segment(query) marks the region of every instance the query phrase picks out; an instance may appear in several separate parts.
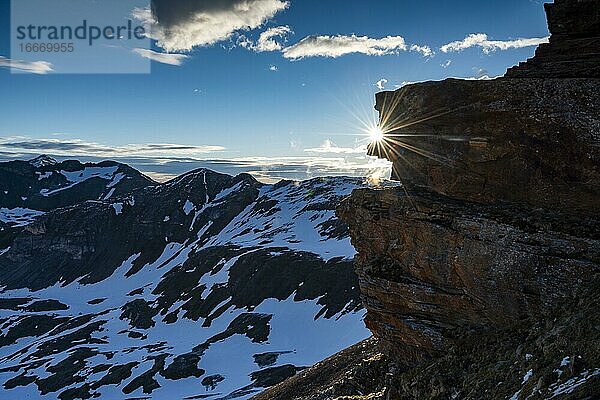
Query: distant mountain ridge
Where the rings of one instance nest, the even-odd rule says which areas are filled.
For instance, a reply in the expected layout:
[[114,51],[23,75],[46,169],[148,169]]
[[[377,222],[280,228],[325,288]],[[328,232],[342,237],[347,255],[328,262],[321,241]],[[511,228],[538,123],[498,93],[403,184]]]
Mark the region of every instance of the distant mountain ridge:
[[75,160],[59,162],[50,157],[43,155],[28,161],[12,161],[0,163],[0,206],[8,209],[21,208],[47,211],[56,208],[72,205],[87,200],[98,200],[120,195],[135,189],[157,183],[151,179],[125,164],[111,161],[106,161],[99,163],[82,163]]

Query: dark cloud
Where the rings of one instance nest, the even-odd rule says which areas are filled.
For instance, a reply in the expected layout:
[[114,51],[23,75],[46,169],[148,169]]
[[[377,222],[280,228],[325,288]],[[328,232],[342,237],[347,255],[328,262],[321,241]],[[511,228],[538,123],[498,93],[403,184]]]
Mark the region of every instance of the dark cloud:
[[194,153],[205,153],[216,152],[225,150],[223,146],[209,145],[203,145],[199,146],[174,144],[133,144],[121,146],[107,146],[100,144],[91,142],[87,142],[77,139],[41,139],[19,138],[8,138],[0,141],[0,149],[8,150],[9,149],[20,151],[34,150],[46,152],[64,152],[77,155],[102,154],[108,156],[147,153],[162,153],[169,154],[181,152]]
[[289,3],[283,0],[152,0],[151,9],[136,9],[134,15],[143,25],[151,38],[157,40],[158,45],[169,52],[178,51],[188,51],[197,46],[208,46],[230,38],[236,32],[258,28],[279,12],[287,8]]

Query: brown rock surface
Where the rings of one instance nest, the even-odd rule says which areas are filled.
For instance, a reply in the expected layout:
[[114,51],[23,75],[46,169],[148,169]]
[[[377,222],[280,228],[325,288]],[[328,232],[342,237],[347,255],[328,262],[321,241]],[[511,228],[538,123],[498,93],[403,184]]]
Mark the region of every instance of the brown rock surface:
[[[600,272],[600,80],[581,73],[590,57],[599,55],[588,46],[579,46],[573,41],[582,41],[592,46],[600,35],[599,0],[563,1],[546,6],[553,40],[525,65],[520,80],[508,77],[485,81],[464,81],[453,79],[407,86],[396,91],[378,93],[376,106],[386,138],[370,146],[369,153],[393,161],[392,178],[403,182],[403,189],[358,190],[340,206],[338,213],[350,226],[353,242],[359,253],[356,264],[367,313],[366,323],[385,347],[409,366],[443,353],[465,334],[508,327],[535,316],[550,315]],[[555,77],[545,63],[571,71],[577,79],[558,72]],[[558,56],[563,47],[573,55],[565,65]]]
[[392,178],[403,182],[408,186],[423,186],[452,197],[481,202],[506,201],[575,212],[584,215],[596,215],[600,210],[598,182],[600,178],[599,160],[600,118],[597,107],[600,102],[600,80],[570,79],[500,79],[488,81],[464,81],[453,79],[407,86],[395,92],[378,93],[376,108],[381,112],[384,129],[391,130],[381,144],[370,147],[370,154],[390,159],[394,164]]
[[440,355],[465,335],[511,326],[534,316],[550,315],[565,302],[573,299],[579,286],[600,273],[600,223],[597,219],[573,220],[569,216],[539,209],[532,210],[502,203],[490,205],[450,199],[430,191],[414,188],[409,197],[402,188],[379,190],[358,189],[339,209],[338,213],[350,226],[353,243],[359,253],[355,261],[367,314],[366,323],[385,347],[409,365]]

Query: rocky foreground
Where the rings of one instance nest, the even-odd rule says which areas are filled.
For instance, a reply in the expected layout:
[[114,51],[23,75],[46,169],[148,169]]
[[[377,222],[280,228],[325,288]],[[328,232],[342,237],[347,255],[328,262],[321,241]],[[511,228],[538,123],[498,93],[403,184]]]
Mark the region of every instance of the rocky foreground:
[[386,138],[370,147],[370,153],[394,162],[392,177],[403,182],[404,188],[358,189],[341,204],[337,213],[350,227],[352,242],[358,252],[355,262],[364,304],[367,310],[366,323],[376,338],[349,349],[257,397],[261,399],[589,399],[600,398],[600,314],[597,309],[600,290],[600,96],[600,0],[559,0],[546,6],[552,38],[538,50],[534,58],[509,71],[506,77],[488,81],[449,80],[412,85],[376,96]]

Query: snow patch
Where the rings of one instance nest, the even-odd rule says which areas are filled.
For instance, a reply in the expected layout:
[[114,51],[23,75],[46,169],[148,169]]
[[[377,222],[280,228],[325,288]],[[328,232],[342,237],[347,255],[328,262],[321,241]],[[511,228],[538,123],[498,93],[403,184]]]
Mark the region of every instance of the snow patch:
[[122,212],[123,207],[123,203],[113,203],[112,206],[116,214],[116,215],[120,215]]
[[112,188],[103,199],[103,200],[107,200],[111,198],[114,193],[115,189],[116,188]]
[[524,376],[522,382],[522,384],[525,384],[533,375],[533,370],[531,369],[527,371],[527,372]]
[[54,165],[58,163],[55,159],[49,156],[45,155],[42,155],[28,161],[28,163],[36,168],[40,168],[46,166]]
[[116,186],[125,176],[126,175],[122,173],[118,173],[114,175],[112,179],[108,184],[107,186],[108,188],[112,188]]
[[561,395],[572,393],[578,387],[585,384],[587,380],[595,376],[600,375],[600,368],[592,371],[587,370],[583,372],[579,375],[572,378],[561,384],[557,383],[550,385],[549,389],[552,393],[551,397],[548,398],[551,399]]
[[183,208],[185,215],[189,215],[195,208],[195,205],[188,199],[184,205]]
[[107,180],[114,181],[116,172],[119,168],[115,166],[113,167],[86,167],[82,170],[76,171],[67,171],[61,170],[59,173],[65,177],[68,183],[67,185],[53,190],[45,189],[41,189],[40,194],[46,197],[71,188],[87,180],[94,178],[101,178]]
[[41,172],[36,172],[36,173],[38,176],[38,180],[41,181],[41,180],[49,178],[54,173],[51,171],[49,171],[42,174]]

